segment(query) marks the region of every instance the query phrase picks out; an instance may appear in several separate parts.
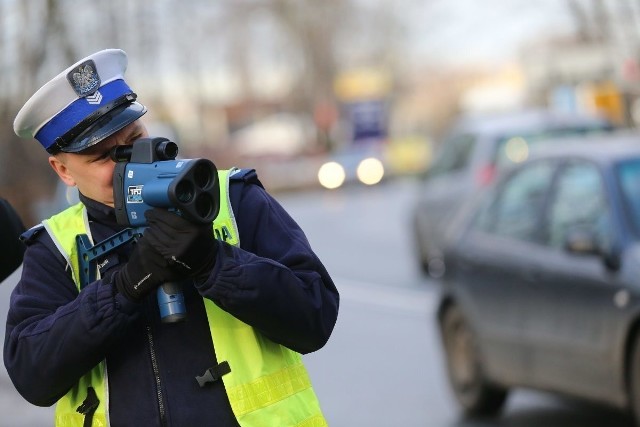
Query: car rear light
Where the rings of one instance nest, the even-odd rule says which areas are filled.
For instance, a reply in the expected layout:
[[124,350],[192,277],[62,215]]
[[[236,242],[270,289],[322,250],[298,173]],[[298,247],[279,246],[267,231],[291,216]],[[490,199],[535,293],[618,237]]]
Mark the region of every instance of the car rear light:
[[480,186],[485,186],[489,184],[493,181],[496,176],[497,171],[495,165],[490,164],[482,167],[478,172],[476,177],[477,181]]

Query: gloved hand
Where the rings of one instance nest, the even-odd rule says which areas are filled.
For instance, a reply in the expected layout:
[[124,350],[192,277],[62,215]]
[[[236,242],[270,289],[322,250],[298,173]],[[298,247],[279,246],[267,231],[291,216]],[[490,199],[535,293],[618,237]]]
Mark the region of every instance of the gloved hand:
[[119,292],[132,301],[138,302],[150,293],[156,290],[158,286],[164,283],[183,279],[184,275],[174,267],[170,265],[164,257],[151,246],[144,235],[137,242],[128,261],[123,268],[116,272],[113,277],[114,284]]
[[218,243],[213,234],[212,224],[199,224],[193,223],[173,212],[160,208],[146,210],[145,215],[148,226],[144,233],[144,237],[152,247],[164,257],[170,264],[180,266],[188,277],[199,279],[206,277],[211,271],[215,263],[218,249]]

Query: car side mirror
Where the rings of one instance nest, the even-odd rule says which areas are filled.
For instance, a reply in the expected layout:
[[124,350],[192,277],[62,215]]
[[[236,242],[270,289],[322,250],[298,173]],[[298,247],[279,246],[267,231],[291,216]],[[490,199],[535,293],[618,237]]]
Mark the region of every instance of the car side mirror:
[[593,229],[577,227],[570,230],[565,236],[564,247],[568,252],[580,255],[596,255],[601,257],[606,267],[611,270],[616,270],[620,268],[620,258],[619,251],[614,247],[606,247],[602,244],[597,232]]
[[601,255],[600,247],[596,233],[592,230],[581,228],[574,228],[569,230],[565,237],[564,248],[571,253],[589,255]]
[[12,206],[7,200],[0,197],[0,282],[3,281],[17,269],[21,265],[26,246],[20,241],[19,237],[25,230],[23,223],[17,213]]

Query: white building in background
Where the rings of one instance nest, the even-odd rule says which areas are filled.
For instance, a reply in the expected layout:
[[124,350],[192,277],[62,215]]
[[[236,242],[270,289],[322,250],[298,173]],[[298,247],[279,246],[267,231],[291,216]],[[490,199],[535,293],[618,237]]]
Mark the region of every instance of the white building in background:
[[[527,83],[527,97],[532,102],[544,104],[557,109],[604,115],[617,124],[625,126],[633,125],[634,105],[638,105],[640,94],[640,70],[638,66],[640,58],[640,46],[636,49],[623,48],[604,43],[583,43],[576,41],[559,41],[555,40],[529,47],[522,51],[521,60]],[[636,51],[635,56],[630,53]]]

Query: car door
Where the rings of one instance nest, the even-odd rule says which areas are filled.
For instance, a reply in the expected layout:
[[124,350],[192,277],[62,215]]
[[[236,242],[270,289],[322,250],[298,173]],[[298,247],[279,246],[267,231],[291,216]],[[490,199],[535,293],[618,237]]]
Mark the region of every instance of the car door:
[[524,323],[524,312],[529,296],[529,280],[532,250],[541,245],[536,240],[538,235],[540,218],[548,188],[552,179],[554,168],[553,162],[535,162],[514,173],[493,192],[474,215],[472,225],[455,250],[455,272],[451,273],[464,309],[476,329],[478,335],[484,362],[492,377],[497,378],[506,383],[520,383],[527,378],[529,350],[522,338]]
[[544,241],[546,248],[538,258],[536,277],[531,284],[531,298],[526,315],[523,333],[532,351],[532,379],[541,387],[564,390],[595,398],[604,397],[613,389],[615,378],[613,371],[614,334],[609,327],[609,323],[618,310],[614,304],[615,294],[622,289],[616,286],[615,273],[607,269],[601,256],[572,253],[564,249],[568,233],[579,228],[596,232],[603,242],[611,237],[611,216],[602,175],[596,165],[585,161],[570,161],[559,171],[549,203],[544,228]]

